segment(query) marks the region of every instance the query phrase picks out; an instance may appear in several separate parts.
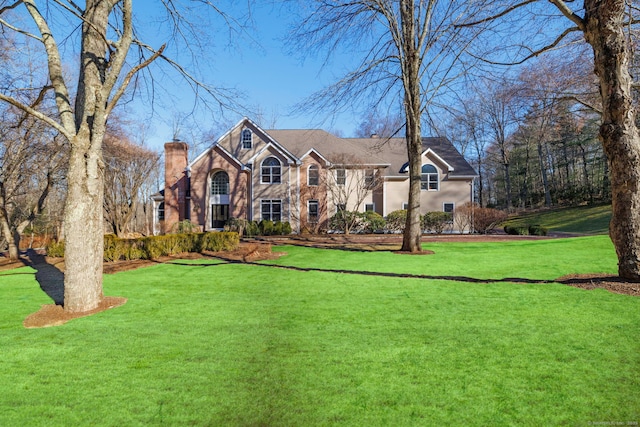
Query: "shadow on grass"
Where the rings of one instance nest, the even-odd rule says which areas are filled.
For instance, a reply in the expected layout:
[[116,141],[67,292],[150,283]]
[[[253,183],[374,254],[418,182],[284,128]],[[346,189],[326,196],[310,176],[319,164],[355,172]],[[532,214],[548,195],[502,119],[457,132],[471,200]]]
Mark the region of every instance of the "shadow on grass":
[[428,275],[404,273],[382,272],[377,272],[357,270],[330,269],[301,267],[260,263],[256,262],[235,260],[226,259],[222,257],[215,257],[225,262],[212,264],[173,264],[176,265],[194,267],[208,267],[219,266],[229,264],[242,264],[263,267],[305,272],[321,272],[369,276],[422,279],[431,280],[443,280],[482,284],[506,282],[509,283],[534,284],[546,284],[559,283],[554,280],[542,280],[521,278],[482,279],[464,276]]
[[64,273],[53,264],[48,263],[44,255],[39,254],[30,248],[27,252],[28,260],[24,263],[37,271],[35,277],[43,291],[53,300],[56,305],[63,305],[64,297]]

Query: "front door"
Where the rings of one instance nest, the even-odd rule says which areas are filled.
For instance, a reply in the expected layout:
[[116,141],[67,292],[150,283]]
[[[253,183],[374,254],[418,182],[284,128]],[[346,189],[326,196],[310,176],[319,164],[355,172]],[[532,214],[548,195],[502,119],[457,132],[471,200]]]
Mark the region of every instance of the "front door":
[[219,229],[224,227],[227,222],[229,218],[229,204],[212,204],[212,228],[216,228]]

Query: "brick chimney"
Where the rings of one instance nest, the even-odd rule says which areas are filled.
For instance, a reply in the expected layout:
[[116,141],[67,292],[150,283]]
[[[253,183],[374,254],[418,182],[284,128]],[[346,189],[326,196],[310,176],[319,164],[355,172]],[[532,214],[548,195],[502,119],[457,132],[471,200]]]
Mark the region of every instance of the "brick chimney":
[[186,173],[186,169],[188,164],[188,144],[175,140],[164,145],[165,165],[165,189],[164,196],[165,210],[164,233],[171,232],[176,223],[186,218],[185,212],[186,198],[188,191],[188,178]]

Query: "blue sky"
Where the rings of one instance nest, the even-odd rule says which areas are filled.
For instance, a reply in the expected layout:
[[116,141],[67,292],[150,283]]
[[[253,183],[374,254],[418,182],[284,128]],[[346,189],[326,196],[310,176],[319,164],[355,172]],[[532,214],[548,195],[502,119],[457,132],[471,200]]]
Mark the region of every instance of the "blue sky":
[[[338,117],[333,121],[309,115],[290,115],[294,105],[328,84],[345,69],[347,58],[343,56],[332,63],[331,67],[323,68],[321,58],[306,58],[303,62],[301,57],[287,54],[283,39],[289,26],[296,19],[291,15],[261,3],[252,8],[253,27],[243,35],[230,37],[223,24],[217,19],[203,30],[211,29],[206,36],[212,39],[198,65],[186,63],[202,79],[218,87],[233,88],[243,93],[241,103],[249,109],[253,107],[263,112],[263,117],[254,117],[251,112],[234,112],[226,109],[224,118],[219,110],[210,111],[203,107],[195,108],[193,117],[185,119],[193,109],[194,96],[186,83],[175,77],[170,81],[162,79],[161,83],[177,96],[155,103],[153,118],[147,119],[152,108],[147,104],[135,103],[135,116],[149,122],[149,130],[145,138],[152,149],[160,149],[163,143],[170,140],[177,125],[179,138],[189,143],[194,134],[188,130],[194,120],[203,130],[214,129],[214,134],[220,135],[225,125],[235,123],[245,114],[266,128],[276,127],[283,129],[317,127],[340,132],[345,136],[352,136],[361,118],[345,114]],[[147,0],[142,7],[147,20],[141,37],[152,39],[153,46],[157,47],[168,39],[164,32],[167,27],[153,24],[154,13],[161,14],[161,6],[158,1]],[[247,12],[245,2],[235,2],[231,13],[238,17]],[[171,44],[168,54],[180,61],[188,56],[178,51],[171,51]]]

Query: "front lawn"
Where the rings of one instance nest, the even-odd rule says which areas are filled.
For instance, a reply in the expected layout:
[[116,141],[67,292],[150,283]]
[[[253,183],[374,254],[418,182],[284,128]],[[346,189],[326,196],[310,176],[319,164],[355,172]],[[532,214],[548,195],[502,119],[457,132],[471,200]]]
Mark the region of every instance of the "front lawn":
[[[105,276],[105,294],[128,297],[126,305],[55,328],[23,329],[21,321],[48,301],[27,267],[0,276],[0,425],[58,426],[97,425],[119,426],[128,425],[296,426],[327,425],[586,425],[598,423],[633,423],[640,420],[640,299],[599,290],[587,291],[556,284],[475,283],[464,278],[544,280],[575,272],[616,272],[616,258],[605,236],[579,239],[464,245],[449,243],[429,245],[436,255],[416,256],[286,247],[287,256],[258,265],[228,264],[192,260],[181,265],[166,264]],[[442,278],[426,279],[275,268],[268,263],[323,269],[415,274]]]

